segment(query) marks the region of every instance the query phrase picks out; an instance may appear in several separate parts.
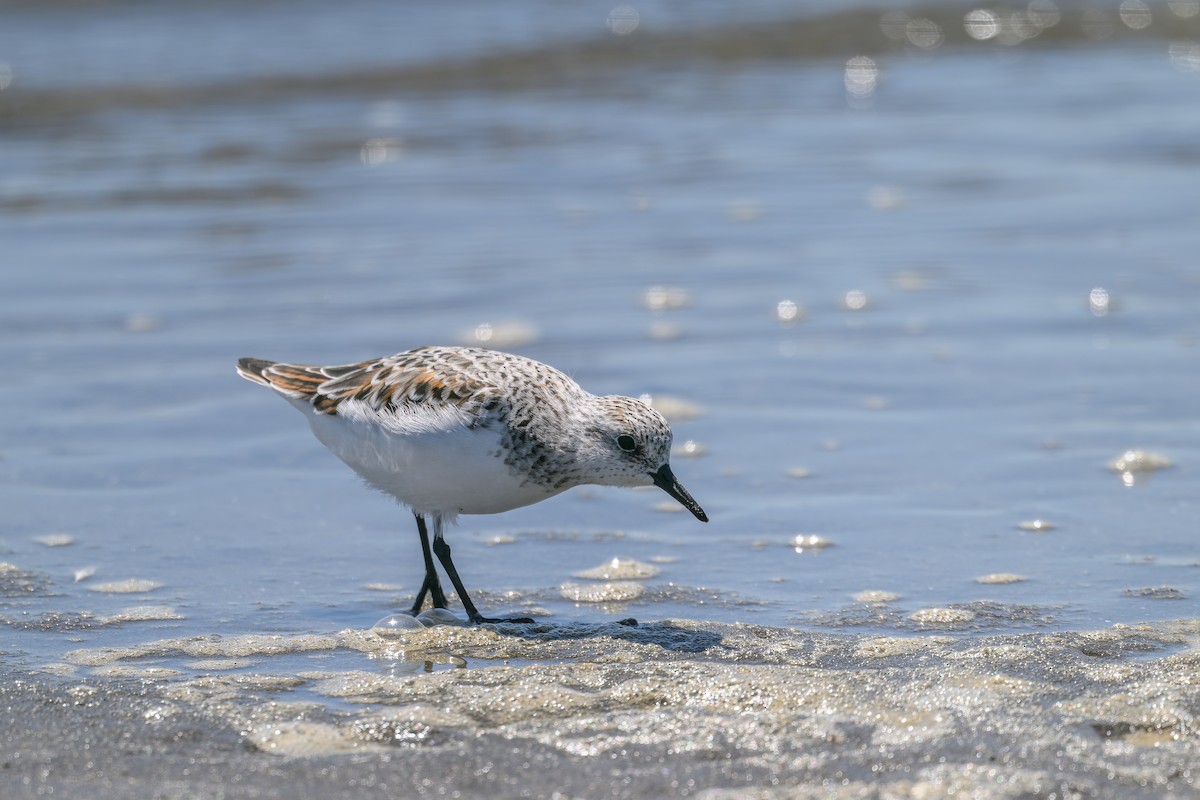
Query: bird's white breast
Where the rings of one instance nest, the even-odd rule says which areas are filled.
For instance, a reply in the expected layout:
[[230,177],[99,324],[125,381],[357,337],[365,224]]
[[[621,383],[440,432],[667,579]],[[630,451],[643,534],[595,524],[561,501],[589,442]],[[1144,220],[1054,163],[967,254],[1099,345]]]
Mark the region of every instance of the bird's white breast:
[[451,405],[416,407],[400,413],[377,412],[359,401],[350,400],[339,403],[337,415],[316,413],[307,402],[292,403],[306,415],[317,438],[370,485],[393,496],[420,514],[441,514],[451,519],[458,514],[481,514],[498,513],[537,502],[562,491],[540,486],[505,464],[500,431],[490,427],[471,427],[469,418]]

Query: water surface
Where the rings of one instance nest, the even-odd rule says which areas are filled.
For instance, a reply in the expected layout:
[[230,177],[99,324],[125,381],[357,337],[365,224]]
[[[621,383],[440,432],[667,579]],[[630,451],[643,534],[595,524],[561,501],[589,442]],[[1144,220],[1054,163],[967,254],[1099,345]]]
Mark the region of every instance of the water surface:
[[[501,516],[467,517],[449,534],[461,572],[486,611],[531,613],[551,626],[674,619],[874,636],[1048,634],[1191,617],[1200,583],[1195,492],[1200,278],[1195,220],[1200,118],[1199,19],[1187,3],[1139,8],[1064,4],[1058,22],[1018,45],[1023,16],[985,42],[968,36],[961,7],[816,9],[804,17],[767,2],[731,17],[720,6],[643,5],[631,36],[608,6],[423,8],[378,25],[392,10],[361,4],[176,5],[156,16],[139,3],[16,7],[0,40],[1,351],[10,373],[0,392],[0,547],[4,658],[16,667],[91,676],[68,652],[192,636],[323,635],[369,626],[409,604],[422,575],[411,517],[328,455],[287,405],[233,374],[238,356],[339,364],[431,343],[480,342],[553,363],[592,391],[684,400],[700,413],[675,422],[677,444],[694,441],[704,454],[676,457],[675,470],[713,521],[661,510],[662,493],[587,488]],[[617,557],[656,566],[632,601],[578,604],[562,586]],[[1106,465],[1131,448],[1168,460],[1172,467],[1123,476]],[[329,668],[364,669],[359,650],[338,648]],[[201,674],[168,648],[145,663]],[[796,536],[821,535],[831,546],[796,552]],[[880,604],[855,599],[872,590],[895,597]],[[999,573],[1024,580],[978,583]]]

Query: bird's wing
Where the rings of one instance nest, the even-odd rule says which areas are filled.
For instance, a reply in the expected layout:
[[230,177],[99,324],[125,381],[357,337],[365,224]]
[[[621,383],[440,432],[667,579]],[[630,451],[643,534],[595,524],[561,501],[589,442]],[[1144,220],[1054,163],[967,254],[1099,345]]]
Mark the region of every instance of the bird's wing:
[[493,384],[468,375],[435,359],[421,357],[422,351],[417,350],[349,365],[329,366],[296,365],[251,358],[239,359],[237,372],[247,379],[270,387],[286,397],[308,401],[318,413],[336,415],[342,406],[353,401],[357,414],[367,411],[382,414],[428,413],[435,410],[454,411],[468,416],[474,424],[479,424],[499,408],[500,390]]

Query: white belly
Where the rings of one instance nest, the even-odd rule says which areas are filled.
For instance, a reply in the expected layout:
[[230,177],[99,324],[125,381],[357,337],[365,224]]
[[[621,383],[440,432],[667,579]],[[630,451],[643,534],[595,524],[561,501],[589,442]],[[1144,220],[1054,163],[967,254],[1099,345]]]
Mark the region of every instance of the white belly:
[[371,486],[392,495],[419,514],[443,514],[450,521],[458,514],[483,514],[498,513],[537,502],[563,491],[543,487],[514,472],[504,461],[500,445],[500,434],[495,430],[457,425],[415,425],[404,431],[389,430],[368,419],[357,419],[351,414],[330,415],[314,413],[309,405],[297,405],[307,417],[315,435],[333,453],[353,469]]

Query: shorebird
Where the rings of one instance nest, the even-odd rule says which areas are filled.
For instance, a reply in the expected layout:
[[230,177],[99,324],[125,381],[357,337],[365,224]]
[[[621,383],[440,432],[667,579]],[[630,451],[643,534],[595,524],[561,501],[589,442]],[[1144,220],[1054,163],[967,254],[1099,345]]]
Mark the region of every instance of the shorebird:
[[[705,523],[708,516],[675,477],[668,462],[673,435],[667,421],[646,403],[630,397],[591,395],[558,369],[525,357],[477,348],[434,346],[347,365],[311,366],[241,358],[237,368],[240,376],[273,389],[304,414],[317,438],[373,487],[396,498],[415,515],[426,573],[411,610],[419,614],[428,594],[435,608],[446,608],[446,598],[432,559],[436,555],[472,622],[533,622],[527,618],[496,619],[482,616],[470,598],[453,563],[443,532],[461,514],[493,514],[539,502],[577,485],[658,486]],[[432,523],[432,544],[426,520]]]

